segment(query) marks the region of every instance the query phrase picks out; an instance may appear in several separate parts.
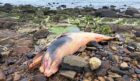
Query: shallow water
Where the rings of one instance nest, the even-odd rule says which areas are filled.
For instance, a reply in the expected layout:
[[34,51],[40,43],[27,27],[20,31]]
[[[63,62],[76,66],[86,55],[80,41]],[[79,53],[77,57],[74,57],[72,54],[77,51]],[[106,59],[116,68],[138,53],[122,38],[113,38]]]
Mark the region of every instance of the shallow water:
[[[99,1],[95,0],[81,0],[83,1],[79,0],[68,0],[70,1],[66,0],[0,0],[1,3],[10,3],[18,5],[21,4],[31,4],[37,6],[48,6],[54,8],[62,4],[66,4],[68,8],[69,7],[73,7],[71,8],[76,7],[78,7],[89,6],[97,8],[101,7],[105,5],[114,5],[118,7],[119,8],[125,8],[131,6],[136,8],[140,8],[140,0],[97,0]],[[51,3],[51,5],[49,4],[47,3]],[[57,4],[58,3],[60,4]],[[125,5],[127,6],[124,6]]]

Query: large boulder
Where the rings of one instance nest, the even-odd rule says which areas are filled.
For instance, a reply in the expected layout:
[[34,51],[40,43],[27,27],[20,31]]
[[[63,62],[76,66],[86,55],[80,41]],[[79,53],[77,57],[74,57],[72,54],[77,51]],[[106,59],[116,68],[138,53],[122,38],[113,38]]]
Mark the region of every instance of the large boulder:
[[118,16],[117,12],[110,9],[99,9],[95,12],[95,16],[106,17],[118,17]]
[[127,10],[125,12],[126,15],[134,16],[134,14],[139,14],[139,13],[138,9],[130,7],[131,8],[127,8]]

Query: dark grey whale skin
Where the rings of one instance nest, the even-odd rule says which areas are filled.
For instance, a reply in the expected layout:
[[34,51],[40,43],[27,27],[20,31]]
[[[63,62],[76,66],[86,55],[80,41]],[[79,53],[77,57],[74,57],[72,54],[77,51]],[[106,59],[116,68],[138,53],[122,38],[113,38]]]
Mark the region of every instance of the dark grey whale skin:
[[65,35],[58,37],[57,40],[53,41],[48,47],[47,51],[50,55],[51,59],[54,60],[55,58],[56,51],[62,46],[71,41],[72,41],[72,39],[66,35]]

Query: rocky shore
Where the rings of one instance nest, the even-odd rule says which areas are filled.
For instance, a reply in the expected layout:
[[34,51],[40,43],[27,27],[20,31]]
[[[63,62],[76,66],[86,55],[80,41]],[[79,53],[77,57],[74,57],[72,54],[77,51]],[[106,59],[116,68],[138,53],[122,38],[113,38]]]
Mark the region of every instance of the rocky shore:
[[[34,7],[30,5],[26,5],[14,6],[10,4],[6,4],[0,7],[0,81],[139,81],[140,79],[140,42],[139,44],[140,38],[140,20],[138,19],[140,16],[140,10],[133,8],[129,8],[124,11],[119,10],[114,7],[109,7],[103,6],[105,7],[99,9],[89,8],[86,7],[82,9],[77,8],[71,9],[73,8],[65,8],[65,6],[58,7],[58,10],[52,10],[48,8],[40,7]],[[74,55],[64,57],[60,67],[59,72],[47,79],[43,74],[40,73],[38,69],[30,70],[28,69],[28,65],[33,58],[40,51],[50,43],[56,37],[66,32],[74,32],[76,31],[80,31],[93,32],[112,36],[117,38],[116,40],[108,41],[104,41],[99,43],[93,42],[90,43],[86,46],[77,51]]]

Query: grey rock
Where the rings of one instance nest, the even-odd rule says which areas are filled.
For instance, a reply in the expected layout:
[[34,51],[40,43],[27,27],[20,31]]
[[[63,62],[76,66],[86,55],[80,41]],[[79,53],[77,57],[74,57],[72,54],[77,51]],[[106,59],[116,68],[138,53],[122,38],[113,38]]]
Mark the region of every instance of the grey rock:
[[47,81],[46,77],[42,74],[38,74],[33,77],[33,81]]
[[61,67],[62,70],[67,70],[65,69],[70,70],[72,70],[80,72],[83,71],[81,72],[85,71],[85,69],[89,68],[88,62],[83,58],[79,56],[69,55],[71,56],[65,56],[62,62]]
[[140,69],[136,68],[135,67],[135,72],[138,74],[140,74]]
[[76,74],[76,72],[74,71],[68,71],[62,70],[58,73],[61,75],[68,78],[73,79],[75,78]]
[[134,8],[130,7],[132,8],[127,8],[127,10],[125,12],[126,15],[129,15],[134,16],[134,14],[138,14],[139,13],[138,9]]

